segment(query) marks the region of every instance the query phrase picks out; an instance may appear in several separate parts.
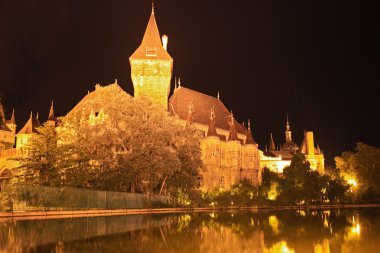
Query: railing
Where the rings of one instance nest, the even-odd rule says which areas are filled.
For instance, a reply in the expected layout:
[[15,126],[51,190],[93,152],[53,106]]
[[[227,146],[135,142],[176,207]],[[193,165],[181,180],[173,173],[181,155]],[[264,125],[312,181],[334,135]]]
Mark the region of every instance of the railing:
[[0,197],[0,210],[7,211],[36,211],[59,210],[91,210],[95,209],[100,210],[125,209],[135,209],[167,206],[169,202],[169,198],[164,196],[141,194],[119,192],[99,191],[65,187],[61,188],[24,184],[11,185],[3,183],[1,188]]

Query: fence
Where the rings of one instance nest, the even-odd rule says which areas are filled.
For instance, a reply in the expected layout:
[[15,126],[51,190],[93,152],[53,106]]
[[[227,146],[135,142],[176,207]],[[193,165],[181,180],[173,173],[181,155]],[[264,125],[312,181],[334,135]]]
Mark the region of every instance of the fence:
[[0,199],[0,210],[9,211],[55,210],[73,210],[96,209],[112,210],[113,209],[130,209],[147,208],[165,206],[169,204],[169,198],[164,196],[141,194],[119,192],[99,191],[65,187],[59,188],[33,185],[23,184],[25,185],[18,184],[16,185],[4,184],[1,186]]

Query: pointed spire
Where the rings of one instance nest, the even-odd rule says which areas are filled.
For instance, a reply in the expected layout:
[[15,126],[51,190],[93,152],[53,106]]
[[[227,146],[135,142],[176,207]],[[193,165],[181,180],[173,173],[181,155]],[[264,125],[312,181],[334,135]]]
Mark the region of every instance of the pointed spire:
[[291,143],[292,141],[292,133],[290,129],[290,126],[288,114],[287,113],[286,120],[286,125],[285,136],[286,142]]
[[5,122],[6,121],[5,116],[5,115],[2,103],[0,101],[0,122]]
[[26,124],[24,126],[18,133],[19,134],[27,134],[38,133],[37,128],[41,126],[41,125],[38,119],[38,112],[36,118],[33,118],[33,115],[31,111],[30,117]]
[[52,99],[51,104],[51,105],[48,117],[48,121],[58,122],[57,118],[55,117],[54,110],[54,102]]
[[154,0],[152,0],[152,9],[151,14],[154,14]]
[[11,119],[10,120],[10,124],[16,125],[15,114],[15,109],[13,109]]
[[214,106],[213,106],[210,111],[210,118],[209,125],[207,133],[206,137],[210,136],[218,136],[217,133],[215,125],[215,120],[216,116],[215,115]]
[[164,49],[159,32],[156,21],[155,16],[154,5],[152,2],[152,9],[151,13],[145,32],[143,39],[139,47],[132,55],[129,59],[154,59],[173,60],[169,53]]
[[230,128],[229,139],[227,140],[231,141],[235,141],[238,140],[237,134],[236,127],[234,123],[234,118],[232,110],[231,109],[231,113],[230,117],[231,117]]
[[290,127],[288,113],[286,117],[287,119],[286,126],[286,130],[289,131],[290,131]]
[[217,96],[218,100],[220,100],[220,95],[219,90]]
[[114,84],[118,84],[118,79],[116,78],[114,82]]
[[181,79],[182,78],[178,77],[178,88],[182,87],[181,86]]
[[256,143],[253,138],[251,128],[250,119],[248,119],[248,127],[246,136],[246,140],[245,144],[247,145],[248,144],[256,144]]
[[270,144],[269,151],[276,151],[276,147],[274,142],[272,132],[270,135]]

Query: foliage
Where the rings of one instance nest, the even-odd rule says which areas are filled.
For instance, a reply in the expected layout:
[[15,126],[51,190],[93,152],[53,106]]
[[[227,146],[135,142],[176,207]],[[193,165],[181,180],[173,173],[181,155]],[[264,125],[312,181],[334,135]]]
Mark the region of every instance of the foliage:
[[28,155],[19,158],[19,160],[22,165],[16,172],[14,172],[21,181],[27,180],[43,185],[56,186],[60,186],[60,174],[59,174],[62,164],[61,162],[63,158],[62,156],[64,147],[57,147],[57,134],[53,126],[45,124],[44,126],[39,128],[39,135],[32,135],[31,143],[28,147]]
[[157,107],[146,98],[134,99],[117,86],[97,87],[90,100],[85,99],[66,116],[60,119],[62,123],[56,130],[47,125],[38,129],[40,134],[33,138],[29,147],[31,151],[29,156],[22,160],[22,166],[39,174],[38,183],[91,189],[151,193],[165,192],[172,195],[180,194],[188,194],[196,189],[199,169],[202,165],[199,143],[200,135],[191,127],[184,127],[165,111]]
[[257,193],[258,195],[257,187],[253,186],[249,180],[243,180],[233,185],[228,189],[219,190],[221,189],[215,189],[212,191],[204,193],[202,199],[202,205],[212,207],[247,206],[252,206],[258,204],[258,198]]
[[266,168],[263,169],[262,178],[262,183],[260,187],[259,188],[259,194],[261,198],[266,199],[273,200],[271,201],[276,200],[280,191],[280,185],[279,183],[281,179],[280,178],[277,173],[270,171],[270,169]]
[[343,152],[341,156],[335,157],[336,167],[339,169],[342,176],[345,180],[351,182],[351,189],[352,197],[357,201],[363,201],[367,202],[372,201],[380,201],[380,184],[378,183],[380,180],[380,149],[375,147],[370,146],[363,143],[358,143],[354,151],[349,151]]

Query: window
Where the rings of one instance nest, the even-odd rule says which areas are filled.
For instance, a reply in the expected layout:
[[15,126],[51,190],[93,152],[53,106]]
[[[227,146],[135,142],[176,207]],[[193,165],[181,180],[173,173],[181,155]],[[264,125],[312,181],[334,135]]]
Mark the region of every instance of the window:
[[157,56],[157,48],[155,47],[146,47],[146,56]]

